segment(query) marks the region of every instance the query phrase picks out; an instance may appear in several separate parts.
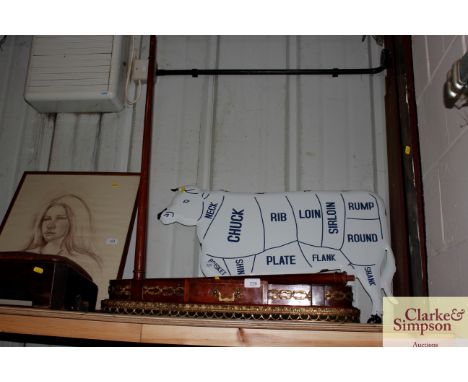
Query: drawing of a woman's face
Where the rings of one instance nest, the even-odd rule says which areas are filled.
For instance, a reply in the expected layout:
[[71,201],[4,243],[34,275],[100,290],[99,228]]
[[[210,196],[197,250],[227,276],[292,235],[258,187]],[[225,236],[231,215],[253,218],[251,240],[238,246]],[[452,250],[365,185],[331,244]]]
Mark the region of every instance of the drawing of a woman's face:
[[66,211],[64,207],[59,205],[55,205],[47,209],[47,210],[42,219],[41,228],[42,234],[46,242],[62,239],[68,234],[70,227],[70,222]]

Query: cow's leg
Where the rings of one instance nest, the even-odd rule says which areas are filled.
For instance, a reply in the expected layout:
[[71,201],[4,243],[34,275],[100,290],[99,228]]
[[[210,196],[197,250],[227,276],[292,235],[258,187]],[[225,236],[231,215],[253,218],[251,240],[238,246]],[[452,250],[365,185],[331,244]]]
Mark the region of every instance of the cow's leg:
[[353,265],[353,272],[355,276],[359,281],[370,298],[372,303],[371,315],[367,323],[381,323],[382,311],[382,298],[380,280],[380,275],[379,268],[375,265]]
[[396,269],[394,254],[389,246],[386,250],[386,259],[385,266],[382,272],[381,283],[382,288],[388,298],[393,296],[392,289],[392,282]]

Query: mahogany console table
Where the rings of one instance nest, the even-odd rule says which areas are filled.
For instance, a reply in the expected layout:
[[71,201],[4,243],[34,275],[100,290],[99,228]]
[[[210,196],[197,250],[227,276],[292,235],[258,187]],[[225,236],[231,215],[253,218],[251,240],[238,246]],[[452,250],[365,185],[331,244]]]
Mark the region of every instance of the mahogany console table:
[[156,344],[212,346],[382,346],[382,325],[365,324],[300,322],[284,321],[227,320],[153,317],[149,316],[121,315],[99,313],[89,313],[16,307],[0,306],[0,333],[58,337],[80,339],[128,342],[129,347],[133,343]]

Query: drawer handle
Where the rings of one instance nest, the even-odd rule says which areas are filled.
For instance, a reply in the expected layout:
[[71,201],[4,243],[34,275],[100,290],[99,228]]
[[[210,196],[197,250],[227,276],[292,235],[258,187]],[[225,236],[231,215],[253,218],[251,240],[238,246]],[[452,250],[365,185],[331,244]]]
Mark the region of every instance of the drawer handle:
[[236,300],[241,298],[241,293],[238,287],[234,292],[233,292],[231,297],[222,297],[222,295],[220,291],[216,288],[212,292],[214,296],[218,298],[218,301],[223,302],[232,302]]

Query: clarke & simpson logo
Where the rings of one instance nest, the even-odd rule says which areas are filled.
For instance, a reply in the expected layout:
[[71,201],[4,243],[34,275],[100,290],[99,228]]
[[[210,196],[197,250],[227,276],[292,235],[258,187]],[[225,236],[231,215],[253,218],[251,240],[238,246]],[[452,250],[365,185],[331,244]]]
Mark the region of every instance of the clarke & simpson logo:
[[397,297],[393,299],[384,298],[383,328],[383,346],[401,346],[424,347],[451,346],[468,346],[468,320],[466,312],[468,311],[468,297]]
[[442,333],[452,332],[453,322],[461,321],[465,313],[465,309],[454,308],[449,312],[442,312],[437,308],[431,313],[422,312],[420,308],[407,308],[403,318],[398,317],[393,320],[394,327],[393,328],[395,332],[400,332],[404,331],[411,332],[418,332],[423,337],[426,333],[439,332],[444,332]]

